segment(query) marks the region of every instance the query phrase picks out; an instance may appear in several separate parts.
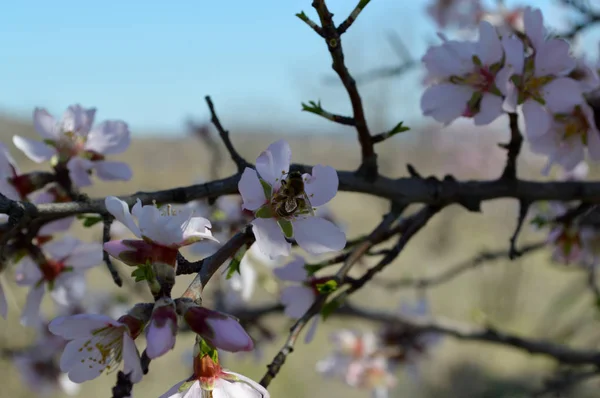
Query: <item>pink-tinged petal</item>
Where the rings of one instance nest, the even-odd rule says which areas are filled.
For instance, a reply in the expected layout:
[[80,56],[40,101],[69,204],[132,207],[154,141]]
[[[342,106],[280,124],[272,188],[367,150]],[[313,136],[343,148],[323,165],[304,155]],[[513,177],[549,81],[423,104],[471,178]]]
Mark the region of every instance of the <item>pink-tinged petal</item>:
[[64,112],[61,124],[62,132],[72,132],[85,137],[89,133],[94,121],[96,110],[95,108],[83,108],[80,104],[76,104],[68,107],[68,109]]
[[505,66],[510,72],[508,75],[509,79],[513,74],[519,75],[523,73],[525,58],[525,54],[524,45],[521,40],[511,36],[512,37],[503,37],[502,42],[505,54]]
[[[113,196],[108,196],[105,200],[105,206],[108,212],[112,214],[117,220],[123,224],[140,239],[142,236],[139,228],[135,222],[129,210],[129,207],[127,203]],[[133,210],[135,215],[137,208],[141,209],[141,202],[138,198]]]
[[223,378],[227,380],[221,379],[217,380],[216,387],[220,387],[221,391],[226,382],[228,381],[226,380],[237,381],[233,383],[228,383],[229,386],[234,385],[241,387],[236,394],[222,395],[214,395],[214,398],[265,398],[270,398],[270,394],[265,388],[255,381],[243,375],[229,371],[223,371],[227,374]]
[[60,131],[57,122],[53,116],[48,113],[46,109],[40,108],[35,108],[33,114],[33,122],[35,129],[38,133],[41,136],[45,139],[58,140],[60,136]]
[[48,328],[50,332],[67,340],[72,340],[82,338],[89,337],[94,330],[103,328],[107,325],[117,325],[117,322],[105,315],[97,314],[74,314],[76,315],[58,317],[54,319],[49,323]]
[[179,382],[173,386],[166,392],[158,398],[183,398],[185,394],[185,392],[179,392],[179,390],[183,384],[187,382],[187,379],[180,382]]
[[32,259],[30,256],[25,256],[17,263],[15,273],[15,280],[17,285],[24,286],[28,286],[37,284],[41,280],[43,276],[38,266]]
[[37,325],[41,320],[39,313],[42,299],[46,290],[45,284],[41,284],[36,286],[32,286],[28,293],[23,311],[21,317],[20,321],[21,325],[25,326],[30,327]]
[[103,249],[101,244],[97,243],[81,243],[71,252],[65,261],[65,264],[76,269],[84,269],[94,267],[102,262],[102,253]]
[[45,252],[46,252],[54,259],[62,260],[69,256],[71,252],[77,248],[83,242],[69,235],[65,235],[62,239],[58,240],[54,240],[47,243],[43,246]]
[[257,210],[267,202],[267,198],[265,196],[264,190],[260,182],[256,171],[250,168],[246,168],[243,173],[238,184],[238,189],[243,199],[242,208],[253,211]]
[[39,236],[47,236],[52,235],[59,232],[63,232],[69,230],[73,223],[75,219],[74,217],[67,217],[65,218],[50,222],[41,227],[38,233]]
[[226,314],[208,309],[203,307],[193,306],[186,311],[184,315],[185,320],[193,331],[205,339],[213,346],[228,352],[251,351],[254,346],[252,339],[236,319]]
[[552,116],[543,108],[543,106],[536,101],[532,100],[528,100],[524,102],[522,109],[524,117],[526,133],[529,139],[542,136],[546,134],[550,128],[552,120]]
[[156,302],[148,328],[146,330],[146,338],[147,342],[146,353],[150,359],[154,359],[163,355],[174,348],[177,332],[177,316],[175,311],[175,307],[171,299],[163,299]]
[[285,240],[285,237],[282,230],[274,219],[265,219],[259,218],[252,221],[254,235],[256,239],[256,243],[261,252],[271,259],[273,259],[279,256],[288,256],[291,249],[291,244]]
[[334,251],[340,251],[346,246],[346,237],[344,233],[338,226],[327,220],[317,217],[307,217],[305,218],[299,218],[293,221],[294,237],[300,247],[313,255],[317,255]]
[[281,292],[280,301],[285,307],[284,314],[289,317],[295,319],[301,318],[312,305],[315,299],[315,293],[311,288],[304,286],[287,286]]
[[143,371],[141,365],[140,356],[134,341],[129,335],[125,333],[123,337],[123,346],[122,350],[123,366],[123,372],[129,375],[132,383],[137,383],[142,380],[143,375]]
[[480,105],[480,110],[473,118],[475,125],[486,125],[492,122],[499,117],[504,114],[503,106],[504,98],[488,93],[484,93]]
[[317,327],[319,323],[319,316],[313,316],[313,318],[310,326],[305,335],[305,337],[304,342],[307,344],[311,342],[316,334]]
[[263,180],[264,180],[272,186],[276,186],[284,175],[288,173],[291,160],[291,149],[287,141],[282,139],[271,144],[267,149],[260,154],[256,161],[256,170]]
[[105,181],[129,181],[132,177],[132,171],[130,167],[127,163],[115,161],[98,161],[93,163],[93,167],[95,170],[98,177],[99,178]]
[[547,108],[554,113],[570,113],[573,107],[584,102],[582,94],[581,87],[577,81],[569,78],[557,78],[544,86],[541,91]]
[[565,75],[575,68],[576,64],[576,60],[570,54],[570,44],[564,40],[560,39],[552,39],[547,41],[546,41],[536,49],[534,64],[535,66],[534,76],[546,76]]
[[42,142],[14,135],[13,140],[14,145],[24,153],[28,158],[37,163],[40,163],[51,159],[56,153],[55,149]]
[[305,262],[303,258],[299,256],[295,256],[295,260],[281,267],[277,268],[273,270],[274,275],[280,279],[285,281],[298,282],[303,282],[308,279],[308,274],[305,268],[304,269]]
[[72,157],[67,163],[67,167],[69,171],[69,175],[74,185],[78,187],[84,187],[92,185],[92,180],[91,180],[89,171],[94,167],[94,162],[89,160],[78,157]]
[[322,206],[331,200],[337,194],[339,182],[337,171],[333,168],[329,166],[324,166],[319,164],[313,167],[312,171],[312,175],[305,174],[303,177],[305,180],[305,190],[312,206]]
[[8,311],[8,306],[1,279],[0,282],[0,316],[5,319],[6,319]]
[[424,116],[430,116],[439,122],[448,125],[456,119],[462,116],[474,91],[471,87],[465,86],[461,86],[450,83],[441,83],[427,88],[421,98],[421,109]]
[[80,302],[83,300],[86,294],[87,288],[85,277],[82,273],[74,272],[61,273],[54,281],[54,285],[50,291],[50,295],[53,300],[60,305],[65,306],[71,306]]
[[130,132],[128,126],[125,122],[117,120],[109,120],[99,124],[92,129],[89,134],[84,148],[100,154],[109,155],[118,154],[123,152],[130,146]]
[[477,47],[477,53],[483,65],[489,66],[496,63],[501,62],[504,55],[503,47],[495,27],[486,21],[481,21],[479,24],[479,40],[476,45]]
[[527,7],[524,12],[523,18],[524,22],[525,32],[526,35],[530,40],[534,48],[540,47],[544,42],[546,32],[543,21],[543,17],[540,9],[532,9],[531,7]]

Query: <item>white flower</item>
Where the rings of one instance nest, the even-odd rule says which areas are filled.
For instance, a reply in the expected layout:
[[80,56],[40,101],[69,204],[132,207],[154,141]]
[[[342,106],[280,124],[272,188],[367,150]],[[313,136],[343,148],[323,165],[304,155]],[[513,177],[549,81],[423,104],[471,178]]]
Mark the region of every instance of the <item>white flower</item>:
[[130,375],[130,380],[134,383],[139,382],[143,375],[139,354],[133,340],[141,330],[141,325],[132,322],[124,323],[132,318],[127,316],[121,317],[118,322],[107,316],[92,314],[77,314],[77,315],[55,318],[49,325],[49,331],[70,341],[66,346],[60,360],[60,367],[62,371],[68,373],[69,379],[74,382],[81,383],[98,377],[105,369],[109,371],[119,366],[120,361],[124,362],[123,372]]
[[[274,269],[275,276],[284,281],[294,282],[297,283],[286,287],[281,291],[280,300],[284,306],[284,314],[294,319],[300,319],[310,308],[319,294],[318,287],[319,284],[327,282],[330,278],[317,278],[309,275],[304,265],[305,263],[303,258],[296,255],[293,261],[281,267]],[[307,332],[305,339],[306,343],[312,341],[318,324],[319,316],[314,316],[312,324]]]
[[[291,156],[291,149],[286,141],[281,140],[272,144],[256,160],[256,170],[246,168],[237,186],[243,199],[243,208],[255,212],[256,219],[252,220],[253,230],[257,244],[262,251],[271,258],[290,255],[291,245],[285,238],[294,238],[300,247],[314,255],[341,250],[345,246],[346,240],[345,234],[334,224],[327,220],[313,215],[313,207],[323,206],[336,195],[338,188],[338,174],[332,167],[319,165],[313,167],[312,175],[306,174],[301,176],[306,198],[302,197],[303,193],[282,186],[283,181],[288,181]],[[284,209],[285,197],[290,198],[289,207]]]
[[476,25],[481,17],[483,12],[483,8],[479,0],[433,0],[431,4],[427,8],[427,12],[434,20],[440,28],[444,28],[450,25],[456,25],[462,28],[469,28]]
[[475,125],[484,125],[490,123],[503,114],[502,105],[503,101],[498,74],[502,67],[504,53],[497,31],[490,23],[483,21],[479,23],[479,42],[462,42],[447,40],[442,36],[444,44],[430,48],[422,59],[428,71],[428,79],[438,82],[427,88],[421,99],[421,108],[424,115],[433,117],[437,121],[448,125],[460,116],[473,117]]
[[39,163],[55,158],[56,164],[62,164],[69,170],[71,179],[75,185],[81,187],[91,185],[89,175],[93,169],[101,180],[129,180],[132,174],[128,165],[122,162],[106,161],[105,156],[124,152],[130,144],[130,134],[127,124],[122,121],[109,120],[101,123],[92,128],[96,110],[95,108],[86,109],[78,105],[72,105],[66,110],[61,121],[56,121],[45,109],[35,108],[33,115],[35,130],[44,138],[42,142],[18,136],[13,137],[14,144],[32,160]]
[[94,266],[98,265],[102,260],[102,249],[100,244],[92,243],[84,243],[70,236],[66,236],[61,240],[49,242],[41,247],[45,258],[42,262],[37,264],[30,256],[25,256],[17,265],[15,276],[17,284],[31,287],[26,300],[21,319],[21,324],[30,325],[37,323],[39,319],[39,312],[41,301],[45,292],[49,291],[53,299],[60,305],[66,305],[81,300],[85,294],[85,271]]
[[269,392],[259,384],[243,375],[224,369],[209,356],[196,353],[194,360],[194,375],[189,378],[178,383],[161,396],[159,398],[203,398],[209,395],[214,398],[270,398]]
[[333,351],[329,356],[324,359],[317,362],[316,369],[319,373],[329,377],[339,377],[344,378],[350,365],[355,361],[360,361],[368,358],[375,354],[379,346],[379,338],[372,332],[366,332],[362,333],[354,330],[343,329],[333,333],[330,337],[330,341]]

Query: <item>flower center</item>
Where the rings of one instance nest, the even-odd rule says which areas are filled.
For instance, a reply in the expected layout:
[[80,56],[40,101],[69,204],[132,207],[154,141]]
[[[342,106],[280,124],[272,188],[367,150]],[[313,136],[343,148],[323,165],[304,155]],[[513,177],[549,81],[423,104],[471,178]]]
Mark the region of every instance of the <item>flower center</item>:
[[579,104],[570,115],[555,115],[555,120],[558,122],[563,124],[564,130],[562,139],[565,141],[579,136],[583,143],[583,144],[587,144],[587,134],[590,128],[590,125],[585,114],[583,112]]
[[477,70],[465,76],[462,80],[463,84],[469,85],[470,86],[481,92],[488,92],[492,87],[495,81],[495,77],[489,70],[488,66],[484,66],[477,69]]
[[92,337],[83,344],[79,349],[80,352],[89,352],[90,356],[86,358],[81,359],[82,366],[87,363],[90,370],[96,366],[100,366],[100,374],[105,367],[109,371],[117,368],[122,358],[123,338],[126,331],[126,326],[122,325],[108,324],[104,327],[92,331]]
[[577,230],[570,228],[565,228],[560,235],[556,238],[555,243],[561,251],[562,254],[567,258],[576,253],[582,245],[581,238]]
[[40,265],[40,270],[42,274],[45,281],[52,282],[63,272],[66,270],[66,266],[63,261],[51,260],[47,260],[46,262]]

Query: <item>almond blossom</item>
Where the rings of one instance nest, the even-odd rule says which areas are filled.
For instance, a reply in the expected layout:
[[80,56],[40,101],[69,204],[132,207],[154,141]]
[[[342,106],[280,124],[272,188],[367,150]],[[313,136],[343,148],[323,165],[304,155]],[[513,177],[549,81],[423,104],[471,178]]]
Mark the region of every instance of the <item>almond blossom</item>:
[[94,243],[84,243],[70,236],[66,236],[60,240],[47,243],[42,246],[42,252],[43,258],[34,260],[29,255],[24,257],[17,263],[16,273],[16,281],[18,285],[30,287],[21,319],[23,325],[32,325],[38,321],[41,301],[45,292],[49,292],[54,300],[62,306],[82,299],[85,293],[85,278],[84,274],[88,269],[97,265],[102,261],[102,248],[100,244]]
[[[296,283],[282,289],[280,295],[280,300],[284,307],[284,314],[289,317],[295,319],[301,318],[311,307],[319,294],[318,285],[325,283],[331,278],[318,278],[310,275],[304,266],[305,264],[304,259],[297,255],[293,261],[281,267],[274,269],[274,274],[283,281],[295,282]],[[312,341],[319,321],[319,317],[315,316],[311,325],[305,336],[305,343]]]
[[175,304],[172,299],[163,297],[155,301],[150,321],[146,330],[146,338],[147,342],[146,353],[151,360],[163,355],[174,348],[178,326],[177,323],[177,315],[175,309]]
[[421,108],[424,115],[433,117],[437,121],[448,125],[460,116],[472,117],[476,125],[484,125],[490,123],[503,114],[502,104],[503,100],[500,85],[503,81],[499,79],[498,74],[502,67],[504,54],[502,45],[496,29],[489,23],[482,20],[479,25],[479,41],[474,42],[447,40],[444,36],[440,35],[444,42],[438,46],[431,47],[422,58],[428,73],[428,79],[436,83],[426,89],[421,99]]
[[90,173],[94,170],[99,178],[103,180],[129,180],[133,174],[126,163],[105,160],[105,155],[119,154],[125,151],[130,143],[130,133],[127,125],[124,121],[112,120],[105,121],[93,127],[96,108],[84,108],[79,104],[69,106],[63,115],[62,120],[58,121],[43,108],[35,108],[33,115],[34,127],[43,140],[42,142],[18,136],[13,137],[14,144],[28,157],[36,163],[52,160],[55,165],[62,165],[68,169],[71,180],[76,186],[83,187],[91,185]]
[[216,398],[270,398],[269,392],[259,384],[243,375],[223,369],[218,362],[218,356],[215,351],[213,356],[203,353],[196,344],[193,367],[194,371],[192,376],[176,384],[159,398],[202,398],[209,396]]
[[427,12],[434,20],[440,28],[444,28],[452,24],[462,28],[468,28],[477,24],[483,13],[483,9],[480,0],[432,0],[431,4],[427,8]]
[[[312,174],[302,174],[303,192],[282,185],[288,184],[290,176],[291,149],[285,140],[280,140],[270,145],[256,160],[256,170],[246,167],[238,184],[238,188],[243,200],[242,208],[253,211],[256,217],[252,222],[257,245],[270,258],[289,255],[292,246],[286,239],[294,238],[300,247],[313,255],[342,250],[346,243],[345,234],[333,223],[314,214],[313,207],[319,207],[330,201],[337,193],[339,181],[336,170],[328,166],[317,165],[313,167]],[[290,207],[286,210],[281,206],[285,205]],[[284,199],[290,197],[290,202]]]
[[92,314],[79,314],[75,315],[59,317],[50,322],[49,329],[52,333],[69,340],[60,359],[60,367],[62,371],[68,373],[69,379],[76,383],[81,383],[98,377],[104,370],[111,371],[117,368],[122,360],[124,364],[123,372],[130,375],[130,380],[134,383],[140,382],[143,375],[139,354],[134,342],[135,338],[141,333],[143,322],[132,314],[124,315],[116,321],[106,315]]
[[104,244],[104,250],[114,257],[131,266],[144,265],[149,262],[153,264],[160,263],[176,267],[177,252],[180,248],[205,239],[216,241],[211,232],[211,222],[203,217],[194,217],[192,208],[183,208],[178,213],[169,206],[160,209],[154,205],[142,205],[139,199],[130,211],[127,203],[113,196],[105,198],[105,205],[107,209],[117,220],[123,224],[139,239],[135,240],[128,239],[111,241]]

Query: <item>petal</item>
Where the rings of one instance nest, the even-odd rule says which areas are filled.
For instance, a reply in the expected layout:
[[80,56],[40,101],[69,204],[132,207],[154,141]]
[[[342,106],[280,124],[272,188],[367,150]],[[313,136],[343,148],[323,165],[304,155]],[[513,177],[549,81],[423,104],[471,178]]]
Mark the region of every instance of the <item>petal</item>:
[[101,179],[105,181],[129,181],[132,177],[132,171],[129,165],[123,162],[113,161],[98,161],[93,163],[93,168],[95,169],[97,176]]
[[101,123],[94,127],[89,133],[85,145],[85,149],[101,154],[108,155],[123,153],[130,145],[130,132],[128,126],[125,122],[116,120],[115,121],[109,120]]
[[69,171],[69,175],[74,185],[78,187],[84,187],[92,185],[92,183],[89,172],[94,166],[94,162],[77,156],[70,159],[67,163],[67,167]]
[[503,37],[502,42],[505,54],[505,66],[510,72],[508,77],[510,78],[513,74],[519,75],[523,73],[525,58],[525,54],[524,45],[522,41],[512,36],[508,37]]
[[20,321],[23,326],[32,327],[36,325],[41,321],[40,314],[39,314],[41,302],[45,292],[45,286],[43,283],[39,285],[32,286],[28,293],[23,311],[21,317]]
[[269,398],[270,396],[266,389],[254,381],[242,375],[232,372],[224,372],[227,374],[222,377],[224,378],[217,379],[213,393],[213,398]]
[[267,201],[262,185],[259,180],[256,170],[250,168],[246,168],[243,173],[238,184],[238,188],[243,200],[242,208],[254,211],[264,205]]
[[307,344],[311,342],[313,340],[316,333],[317,327],[319,323],[319,316],[313,316],[313,318],[310,326],[305,335],[304,343],[305,342]]
[[45,252],[47,252],[53,259],[60,260],[64,259],[83,242],[69,235],[65,235],[62,239],[58,240],[54,240],[47,243],[43,246]]
[[421,98],[421,109],[424,116],[430,116],[440,123],[449,124],[462,115],[466,109],[467,103],[470,99],[473,93],[473,89],[466,86],[461,86],[450,83],[441,83],[427,88]]
[[57,123],[53,116],[48,113],[46,109],[40,108],[35,108],[33,114],[33,123],[35,128],[39,135],[46,139],[55,140],[59,139],[60,135],[60,131]]
[[550,128],[552,120],[550,114],[537,102],[533,100],[526,100],[522,107],[525,123],[525,127],[528,138],[540,137],[546,134]]
[[288,174],[291,161],[291,149],[287,141],[282,139],[273,143],[264,151],[258,156],[256,163],[256,169],[262,178],[272,186],[274,186],[279,182],[283,175]]
[[49,323],[48,328],[50,332],[67,340],[71,340],[88,337],[91,335],[94,330],[103,328],[108,324],[117,325],[118,323],[108,316],[99,314],[74,314],[76,315],[58,317],[54,319]]
[[304,178],[305,180],[305,191],[308,196],[312,206],[321,206],[330,201],[337,194],[339,182],[337,171],[329,166],[317,165],[312,168],[312,175],[305,174]]
[[273,259],[279,256],[288,256],[291,249],[291,244],[287,242],[281,229],[274,219],[256,219],[251,222],[253,226],[253,232],[256,239],[256,243],[261,252],[271,259]]
[[285,307],[284,313],[287,316],[294,319],[298,319],[302,317],[314,303],[315,297],[315,293],[311,288],[304,286],[287,286],[281,292],[280,301]]
[[307,270],[304,268],[305,262],[303,258],[297,255],[296,254],[295,260],[287,264],[282,267],[276,268],[273,271],[274,275],[280,279],[284,281],[299,282],[303,282],[307,280],[308,276]]
[[583,101],[581,87],[577,81],[569,78],[558,78],[545,85],[542,89],[542,95],[546,103],[547,108],[554,113],[570,113],[575,105],[581,104]]
[[50,222],[41,227],[38,233],[39,236],[47,236],[52,235],[59,232],[63,232],[69,230],[73,223],[75,219],[74,217],[67,217],[65,218]]
[[25,256],[17,263],[15,273],[15,279],[17,284],[21,286],[25,286],[37,284],[41,280],[43,276],[37,264],[33,260],[30,256]]
[[535,66],[535,76],[546,76],[565,75],[575,68],[576,64],[576,60],[570,54],[570,44],[564,40],[560,39],[552,39],[547,41],[546,41],[536,49],[534,64]]
[[239,267],[239,273],[234,273],[229,280],[231,289],[239,293],[243,301],[249,301],[253,293],[258,276],[257,272],[247,259],[245,262],[243,258]]
[[85,137],[89,133],[95,117],[96,109],[92,108],[87,109],[78,104],[68,106],[68,109],[64,112],[61,124],[62,132],[72,132]]
[[85,298],[87,287],[84,274],[76,272],[64,272],[54,281],[54,285],[50,293],[50,295],[55,302],[63,306],[72,306],[81,302]]
[[184,319],[193,331],[200,335],[215,347],[229,352],[250,351],[254,348],[252,339],[236,319],[226,314],[216,311],[210,310],[204,307],[193,306],[186,311],[184,315]]
[[496,63],[501,62],[504,55],[503,47],[495,27],[486,21],[481,21],[479,24],[479,40],[476,45],[477,49],[477,53],[483,65],[489,66]]
[[101,244],[97,243],[81,243],[71,252],[65,261],[66,265],[79,269],[83,269],[90,268],[97,265],[102,262],[102,256],[103,248]]
[[5,319],[6,319],[8,311],[8,304],[4,292],[2,284],[2,282],[0,279],[0,316]]
[[179,382],[173,386],[166,392],[158,398],[183,398],[185,392],[179,392],[179,388],[185,383],[187,382],[187,379],[180,382]]
[[534,48],[541,46],[544,41],[546,33],[543,22],[543,17],[540,9],[532,9],[531,7],[527,7],[524,12],[523,17],[524,23],[525,33],[530,40]]
[[218,243],[218,240],[212,235],[211,230],[211,223],[208,219],[201,217],[191,217],[188,221],[184,222],[181,227],[182,231],[182,245],[188,245],[201,240],[206,239],[214,241]]
[[89,340],[91,336],[87,335],[69,342],[65,347],[63,351],[62,355],[60,359],[60,368],[62,372],[68,372],[74,367],[80,366],[81,360],[88,356],[87,352],[81,349]]
[[141,380],[143,376],[143,372],[140,359],[139,353],[135,344],[132,338],[126,333],[125,333],[123,337],[123,341],[122,356],[124,365],[123,366],[123,372],[130,375],[130,379],[133,383],[137,383]]
[[305,218],[299,218],[293,221],[294,237],[299,246],[311,254],[316,255],[334,251],[340,251],[346,246],[346,237],[344,233],[338,226],[327,220],[317,217],[307,217]]
[[480,110],[473,118],[475,125],[486,125],[492,122],[504,113],[503,106],[503,98],[489,93],[484,93],[480,105]]
[[[105,200],[105,204],[107,211],[113,215],[117,220],[123,224],[139,238],[143,237],[139,228],[135,222],[130,212],[129,207],[127,203],[113,196],[108,196]],[[137,198],[136,204],[133,209],[135,214],[137,209],[141,209],[141,201]]]
[[48,145],[42,142],[33,140],[15,135],[13,137],[13,141],[14,145],[24,153],[28,158],[37,163],[40,163],[49,160],[56,154],[56,150]]

